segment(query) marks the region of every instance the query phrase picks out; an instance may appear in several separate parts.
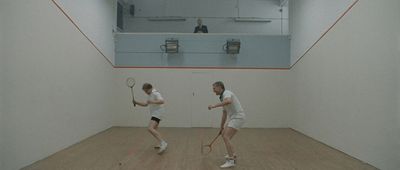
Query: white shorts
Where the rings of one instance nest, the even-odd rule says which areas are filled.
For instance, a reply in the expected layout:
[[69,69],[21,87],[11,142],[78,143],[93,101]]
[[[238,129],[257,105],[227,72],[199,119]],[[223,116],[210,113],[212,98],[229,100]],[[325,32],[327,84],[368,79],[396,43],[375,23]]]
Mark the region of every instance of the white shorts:
[[245,123],[244,119],[232,118],[234,119],[230,119],[227,124],[227,126],[235,129],[238,130],[241,128],[242,128],[243,124]]

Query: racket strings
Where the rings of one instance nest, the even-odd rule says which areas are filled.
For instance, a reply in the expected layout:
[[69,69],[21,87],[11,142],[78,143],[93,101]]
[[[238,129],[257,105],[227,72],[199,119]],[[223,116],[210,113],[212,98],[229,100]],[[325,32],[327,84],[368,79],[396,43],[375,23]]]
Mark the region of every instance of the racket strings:
[[134,78],[130,77],[126,79],[126,85],[131,88],[133,88],[136,82]]

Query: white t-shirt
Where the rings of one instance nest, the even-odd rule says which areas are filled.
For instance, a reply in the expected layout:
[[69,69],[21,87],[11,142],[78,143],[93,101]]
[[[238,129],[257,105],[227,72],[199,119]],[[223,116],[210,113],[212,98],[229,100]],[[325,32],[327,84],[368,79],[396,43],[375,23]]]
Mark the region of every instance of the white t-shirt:
[[[152,117],[156,117],[157,118],[162,119],[162,115],[165,111],[164,108],[164,104],[149,104],[149,110]],[[148,100],[149,100],[153,101],[157,99],[158,100],[164,100],[160,93],[155,89],[152,89],[152,91],[150,95],[148,96]]]
[[225,90],[222,95],[222,100],[227,98],[231,98],[232,102],[233,103],[223,106],[224,109],[227,113],[229,118],[232,119],[243,119],[245,118],[245,114],[241,105],[238,99],[234,93],[228,90]]

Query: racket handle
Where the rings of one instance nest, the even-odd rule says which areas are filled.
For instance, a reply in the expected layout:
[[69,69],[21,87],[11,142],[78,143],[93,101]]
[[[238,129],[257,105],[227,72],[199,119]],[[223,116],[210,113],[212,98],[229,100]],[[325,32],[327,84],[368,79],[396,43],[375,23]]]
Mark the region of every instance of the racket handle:
[[134,99],[133,98],[132,102],[134,106],[135,107],[136,107],[136,103]]

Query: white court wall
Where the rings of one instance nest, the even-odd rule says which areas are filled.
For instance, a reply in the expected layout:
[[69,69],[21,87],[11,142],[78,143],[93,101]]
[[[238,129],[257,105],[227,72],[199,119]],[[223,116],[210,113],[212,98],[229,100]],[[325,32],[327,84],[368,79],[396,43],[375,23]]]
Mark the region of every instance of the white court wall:
[[[117,69],[118,75],[115,81],[118,87],[116,89],[118,104],[114,120],[116,126],[147,126],[150,116],[148,112],[148,108],[132,107],[130,90],[124,85],[124,80],[129,76],[137,78],[138,85],[135,90],[136,99],[144,101],[147,97],[141,89],[142,83],[147,82],[152,83],[163,95],[166,101],[166,114],[165,119],[160,125],[164,127],[189,127],[201,125],[200,121],[208,121],[209,125],[213,127],[219,127],[222,109],[218,109],[211,111],[206,110],[208,105],[219,102],[218,97],[212,91],[212,83],[220,80],[224,82],[227,89],[231,89],[238,97],[247,115],[245,127],[262,127],[266,128],[281,127],[288,127],[289,111],[288,78],[289,70],[207,70],[185,69]],[[195,117],[197,122],[191,123]]]
[[[397,123],[397,128],[398,126],[400,130],[400,90],[397,90],[397,119],[395,119]],[[399,66],[400,64],[400,31],[398,32],[397,33],[397,49],[399,56],[398,54],[397,61],[397,66]],[[400,67],[397,67],[397,89],[400,89]],[[400,146],[400,135],[397,135],[397,140]],[[398,152],[396,157],[399,158],[400,158],[400,152]],[[398,3],[398,9],[400,9],[400,3]]]
[[[167,113],[162,123],[162,127],[192,127],[193,116],[206,122],[217,128],[220,117],[220,110],[208,111],[206,106],[219,101],[211,90],[211,83],[218,80],[223,80],[228,88],[237,94],[248,116],[246,127],[291,127],[342,151],[382,169],[395,169],[399,166],[399,135],[400,109],[399,78],[400,72],[395,63],[399,64],[399,23],[390,21],[385,18],[398,18],[400,4],[395,0],[389,0],[385,3],[369,0],[362,0],[351,13],[291,70],[207,70],[185,69],[117,69],[115,73],[109,64],[60,12],[50,1],[23,1],[2,0],[0,4],[0,11],[7,13],[10,18],[0,18],[0,69],[0,91],[4,97],[0,109],[2,158],[3,164],[0,169],[18,169],[86,138],[111,126],[146,126],[149,118],[146,108],[132,108],[130,92],[124,83],[126,77],[133,76],[139,83],[135,91],[138,99],[143,100],[147,96],[139,89],[143,82],[153,83],[165,96]],[[378,12],[371,13],[371,8]]]
[[293,77],[291,84],[293,89],[293,113],[290,118],[290,127],[357,158],[373,165],[380,169],[391,170],[399,169],[400,165],[399,149],[400,145],[399,100],[399,73],[398,68],[400,52],[399,45],[400,22],[398,19],[400,15],[400,0],[389,0],[384,2],[372,0],[361,0],[321,41],[292,68],[291,73]]
[[294,64],[323,34],[347,9],[355,0],[317,0],[319,1],[311,0],[291,0],[289,4],[289,26],[290,24],[289,33],[291,36],[291,63]]
[[87,0],[83,1],[79,0],[55,0],[71,18],[79,27],[93,42],[109,60],[110,62],[114,63],[115,58],[114,53],[114,39],[113,30],[116,31],[116,0]]
[[1,11],[8,15],[1,22],[1,29],[4,34],[0,41],[3,47],[1,51],[1,87],[4,97],[2,108],[2,117],[1,128],[3,133],[1,137],[3,143],[2,158],[4,170],[12,170],[21,168],[82,140],[112,126],[112,107],[113,95],[112,88],[113,68],[107,61],[67,19],[51,1],[42,1],[32,0],[24,1],[2,0]]
[[3,112],[3,96],[4,98],[3,90],[3,86],[1,82],[5,81],[3,79],[4,70],[3,72],[4,65],[3,67],[4,62],[2,61],[3,59],[3,53],[2,55],[3,49],[3,40],[4,42],[3,33],[3,25],[4,27],[3,20],[4,14],[2,11],[3,6],[4,6],[2,1],[0,1],[0,169],[4,169],[3,166],[3,157],[4,153],[3,148],[4,148],[3,143],[4,135],[3,137],[4,131],[4,126],[3,128],[4,123]]

